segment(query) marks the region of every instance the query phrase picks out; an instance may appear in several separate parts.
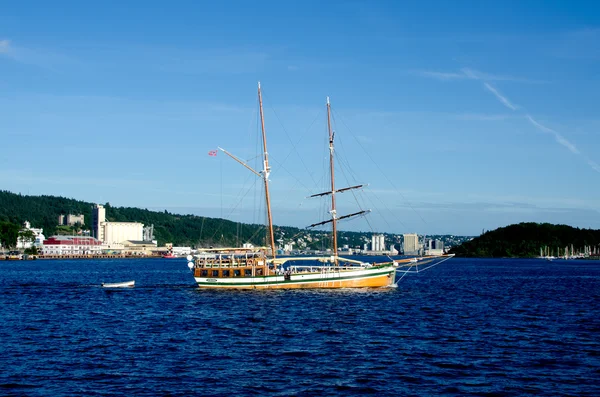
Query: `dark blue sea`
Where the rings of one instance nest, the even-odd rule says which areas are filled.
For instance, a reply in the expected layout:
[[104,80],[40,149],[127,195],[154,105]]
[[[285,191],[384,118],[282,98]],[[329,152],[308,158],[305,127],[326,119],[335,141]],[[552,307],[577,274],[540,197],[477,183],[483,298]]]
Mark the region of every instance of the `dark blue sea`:
[[[406,275],[396,289],[276,291],[209,291],[196,289],[184,259],[111,260],[45,260],[13,262],[0,261],[0,395],[51,396],[357,396],[369,395],[382,396],[600,396],[600,261],[470,260],[455,258],[422,273]],[[100,283],[136,280],[135,289],[105,290]]]

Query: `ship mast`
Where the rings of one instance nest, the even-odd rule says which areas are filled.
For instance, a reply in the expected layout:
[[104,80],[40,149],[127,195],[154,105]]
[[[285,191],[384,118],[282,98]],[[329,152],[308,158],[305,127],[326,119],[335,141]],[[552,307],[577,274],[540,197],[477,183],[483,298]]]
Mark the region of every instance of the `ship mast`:
[[268,161],[268,155],[263,110],[261,89],[260,82],[258,82],[258,93],[260,113],[262,137],[263,143],[263,167],[262,176],[264,180],[266,201],[268,221],[270,242],[273,258],[276,258],[276,253],[274,235],[270,201],[269,184],[269,179],[270,169]]
[[331,203],[332,229],[333,253],[336,266],[338,262],[337,253],[338,252],[337,245],[337,226],[336,207],[335,194],[334,163],[334,143],[333,145],[334,135],[331,125],[331,113],[329,97],[327,97],[327,120],[329,136],[330,165],[331,185]]

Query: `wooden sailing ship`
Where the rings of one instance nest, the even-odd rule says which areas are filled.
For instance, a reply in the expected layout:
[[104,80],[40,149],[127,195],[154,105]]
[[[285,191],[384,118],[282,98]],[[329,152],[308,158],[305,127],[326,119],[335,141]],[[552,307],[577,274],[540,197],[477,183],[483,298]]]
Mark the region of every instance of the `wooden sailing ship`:
[[[389,287],[395,284],[397,270],[405,266],[412,270],[418,259],[412,258],[375,263],[371,263],[338,256],[337,221],[369,212],[363,211],[338,217],[336,210],[336,194],[348,190],[363,187],[359,185],[336,190],[334,174],[334,135],[331,125],[331,108],[327,97],[327,124],[329,136],[329,147],[331,186],[329,191],[311,196],[331,196],[331,219],[310,225],[310,227],[332,223],[332,255],[311,257],[303,256],[277,257],[274,234],[269,189],[269,178],[270,170],[264,119],[261,89],[259,82],[258,91],[262,144],[263,169],[259,172],[237,157],[223,149],[219,149],[262,179],[264,184],[267,213],[269,247],[251,248],[225,248],[206,250],[194,256],[188,256],[188,264],[199,287],[204,288],[264,289],[333,288]],[[426,258],[427,263],[433,258]]]

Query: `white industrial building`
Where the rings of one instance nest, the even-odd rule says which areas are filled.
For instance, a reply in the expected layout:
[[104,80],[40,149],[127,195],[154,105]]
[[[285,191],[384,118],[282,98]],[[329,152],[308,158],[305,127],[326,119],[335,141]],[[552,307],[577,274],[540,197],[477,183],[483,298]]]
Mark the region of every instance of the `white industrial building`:
[[416,234],[404,234],[403,236],[404,240],[403,249],[405,255],[417,255],[420,253],[420,249],[418,235]]
[[142,223],[134,222],[110,222],[106,221],[106,210],[101,204],[95,204],[92,210],[92,229],[95,237],[105,244],[120,244],[126,241],[139,241],[143,240],[143,232],[144,226]]
[[371,251],[378,252],[386,251],[385,250],[385,238],[383,234],[375,234],[373,235],[372,236],[371,247]]

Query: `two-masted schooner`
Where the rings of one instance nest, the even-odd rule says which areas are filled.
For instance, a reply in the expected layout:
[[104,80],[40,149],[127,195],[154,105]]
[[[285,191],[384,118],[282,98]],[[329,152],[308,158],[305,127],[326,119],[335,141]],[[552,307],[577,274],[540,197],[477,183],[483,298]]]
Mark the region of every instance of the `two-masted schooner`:
[[395,284],[397,270],[403,266],[413,267],[418,260],[414,258],[388,261],[377,263],[370,263],[338,256],[337,237],[337,222],[343,219],[363,214],[369,211],[361,211],[353,214],[338,216],[336,210],[336,194],[351,189],[362,187],[361,185],[336,190],[334,172],[334,135],[331,124],[331,108],[327,97],[327,124],[329,136],[329,161],[331,180],[330,190],[310,197],[331,195],[331,219],[310,225],[312,227],[332,223],[332,250],[329,256],[305,256],[277,257],[271,209],[271,199],[269,191],[269,178],[270,170],[267,146],[261,89],[259,82],[258,87],[258,96],[262,141],[263,170],[259,171],[255,170],[242,160],[223,149],[219,149],[262,179],[264,184],[267,213],[269,247],[255,248],[225,248],[204,250],[199,254],[188,257],[188,264],[199,288],[265,289],[334,288],[388,287]]

